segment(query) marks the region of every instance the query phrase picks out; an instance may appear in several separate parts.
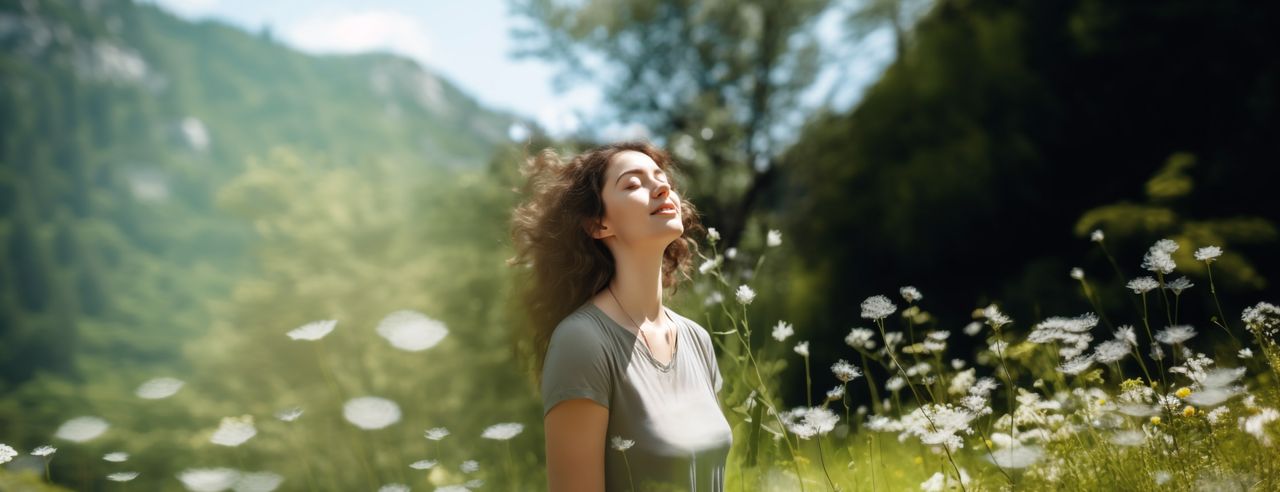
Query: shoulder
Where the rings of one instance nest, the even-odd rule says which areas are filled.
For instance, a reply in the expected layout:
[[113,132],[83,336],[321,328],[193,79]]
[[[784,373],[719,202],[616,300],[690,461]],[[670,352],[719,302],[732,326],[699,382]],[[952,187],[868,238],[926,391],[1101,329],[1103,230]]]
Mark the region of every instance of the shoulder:
[[564,355],[579,356],[603,352],[606,346],[606,333],[603,324],[585,309],[579,309],[572,312],[559,322],[550,336],[548,356]]

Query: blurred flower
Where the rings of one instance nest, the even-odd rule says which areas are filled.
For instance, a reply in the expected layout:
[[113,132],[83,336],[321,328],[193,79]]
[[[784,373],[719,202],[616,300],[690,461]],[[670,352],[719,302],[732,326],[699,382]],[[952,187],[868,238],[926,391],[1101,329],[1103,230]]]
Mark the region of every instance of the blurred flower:
[[1092,366],[1094,360],[1092,355],[1081,355],[1069,359],[1059,366],[1058,370],[1066,374],[1076,375]]
[[1154,334],[1154,337],[1159,341],[1168,345],[1173,345],[1183,343],[1198,334],[1191,325],[1176,325],[1167,327]]
[[109,480],[119,482],[126,482],[132,480],[138,476],[138,472],[118,472],[116,473],[111,473],[105,477]]
[[942,472],[936,472],[927,480],[920,485],[922,492],[945,492],[963,488],[967,489],[970,482],[970,477],[964,469],[960,469],[960,478],[958,481],[949,474],[945,474]]
[[411,490],[409,486],[403,484],[395,483],[387,484],[381,486],[378,490],[378,492],[408,492]]
[[1130,345],[1126,341],[1119,339],[1104,341],[1095,348],[1093,355],[1094,360],[1102,364],[1107,364],[1121,360],[1129,353]]
[[6,463],[10,461],[19,454],[15,449],[10,446],[6,444],[0,444],[0,464]]
[[1002,449],[993,450],[987,460],[1003,468],[1024,468],[1033,464],[1043,455],[1043,450],[1037,446],[1030,446],[1018,444]]
[[726,258],[731,260],[735,258],[737,253],[737,248],[735,247],[729,247],[725,252],[725,256]]
[[1270,446],[1272,441],[1265,428],[1266,424],[1273,422],[1280,418],[1280,414],[1275,409],[1269,408],[1262,408],[1255,414],[1248,417],[1239,417],[1238,422],[1240,429],[1253,436],[1257,439],[1265,446]]
[[780,320],[779,321],[772,331],[772,337],[781,342],[784,341],[794,333],[793,327],[790,323]]
[[283,482],[284,477],[276,473],[265,471],[242,474],[233,487],[235,492],[270,492],[275,490]]
[[896,311],[896,306],[886,297],[882,295],[877,295],[866,298],[861,304],[861,317],[876,320],[880,320],[892,314]]
[[860,371],[857,367],[842,359],[839,359],[831,368],[831,369],[835,376],[842,382],[846,383],[862,375]]
[[713,291],[706,299],[703,304],[707,306],[723,302],[723,294],[718,291]]
[[134,392],[138,397],[146,399],[162,399],[174,395],[185,383],[181,380],[170,377],[159,377],[147,381],[141,384]]
[[781,232],[777,230],[769,230],[767,234],[767,238],[766,243],[768,247],[775,247],[780,245],[782,240],[781,237]]
[[1191,394],[1191,389],[1184,386],[1175,391],[1175,395],[1179,398],[1183,398],[1184,399]]
[[479,468],[479,463],[474,460],[468,460],[461,463],[460,470],[466,473],[471,473],[477,471]]
[[615,435],[611,439],[611,447],[618,451],[625,451],[632,447],[636,442],[633,440],[624,439],[620,436]]
[[421,460],[410,464],[409,466],[414,469],[423,470],[432,468],[438,464],[438,460]]
[[322,320],[310,322],[288,332],[287,334],[291,339],[312,341],[321,339],[330,333],[336,326],[337,320]]
[[781,416],[784,424],[788,430],[802,439],[808,439],[817,435],[824,435],[833,429],[839,418],[833,411],[824,407],[799,407],[786,412]]
[[1152,272],[1158,272],[1166,275],[1172,272],[1177,267],[1170,255],[1179,248],[1177,243],[1168,239],[1161,239],[1154,244],[1144,256],[1141,267]]
[[1215,246],[1206,246],[1198,249],[1194,254],[1195,260],[1200,261],[1211,262],[1217,259],[1222,253],[1221,247]]
[[826,397],[828,401],[834,401],[843,399],[845,392],[845,387],[842,385],[834,387],[826,393]]
[[523,424],[519,423],[498,423],[490,426],[484,430],[481,437],[489,439],[500,440],[509,440],[523,431]]
[[751,303],[757,294],[752,289],[746,285],[740,285],[735,294],[738,301],[745,305]]
[[1094,230],[1091,234],[1091,241],[1096,242],[1100,242],[1104,240],[1104,235],[1103,231],[1099,229],[1100,230]]
[[1180,295],[1182,291],[1193,286],[1193,284],[1184,276],[1166,284],[1166,289],[1172,290],[1176,295]]
[[853,328],[845,338],[845,343],[856,349],[874,350],[876,346],[876,342],[872,339],[874,332],[865,328]]
[[1139,277],[1132,280],[1127,283],[1127,288],[1131,289],[1136,294],[1143,294],[1159,287],[1158,281],[1148,276],[1142,276],[1144,277]]
[[352,398],[346,402],[343,409],[343,414],[345,419],[358,427],[368,430],[381,429],[399,421],[401,417],[401,411],[396,403],[388,399],[371,396]]
[[35,448],[31,453],[32,455],[37,456],[49,456],[55,453],[58,450],[52,446],[45,445]]
[[99,436],[109,428],[109,424],[104,420],[98,417],[90,416],[81,416],[69,420],[62,424],[55,433],[55,437],[74,442],[85,442],[93,439]]
[[1070,274],[1071,278],[1078,280],[1084,280],[1084,271],[1080,268],[1077,267],[1070,270]]
[[983,315],[986,319],[988,324],[997,329],[1006,324],[1010,323],[1011,319],[1001,311],[999,309],[995,304],[991,304],[983,309]]
[[976,336],[981,330],[982,324],[976,321],[973,321],[966,325],[963,330],[966,335],[972,336]]
[[439,441],[443,439],[451,433],[444,427],[436,427],[426,430],[424,435],[427,439],[435,441]]
[[299,418],[303,413],[303,409],[299,407],[291,407],[280,411],[275,414],[276,418],[285,422],[292,422]]
[[226,417],[222,418],[219,428],[212,434],[210,441],[215,444],[234,447],[239,445],[256,435],[257,431],[254,425],[252,415],[244,415],[239,417]]
[[448,330],[442,322],[431,318],[419,312],[411,310],[399,310],[389,314],[380,321],[376,328],[377,333],[388,341],[395,348],[412,352],[416,352],[432,348],[448,335]]
[[1250,358],[1254,355],[1251,349],[1246,347],[1239,350],[1237,354],[1239,358],[1245,359],[1246,358]]
[[709,227],[707,230],[707,237],[710,242],[714,242],[718,241],[721,237],[718,231],[715,227]]
[[1241,319],[1250,330],[1262,335],[1273,337],[1280,333],[1280,308],[1267,302],[1259,302],[1254,306],[1246,308],[1242,313]]
[[809,357],[809,341],[804,341],[796,344],[794,351],[798,354],[804,357]]
[[705,274],[712,270],[718,266],[722,263],[723,257],[718,255],[713,259],[707,260],[700,265],[698,269],[700,274]]
[[900,288],[900,294],[908,303],[912,303],[921,300],[923,296],[914,286],[905,286]]
[[196,492],[219,492],[232,487],[239,478],[240,473],[234,469],[226,468],[213,468],[209,469],[187,469],[179,473],[177,477],[188,490]]
[[112,452],[104,455],[103,458],[104,460],[112,462],[123,462],[127,460],[129,455],[125,452]]

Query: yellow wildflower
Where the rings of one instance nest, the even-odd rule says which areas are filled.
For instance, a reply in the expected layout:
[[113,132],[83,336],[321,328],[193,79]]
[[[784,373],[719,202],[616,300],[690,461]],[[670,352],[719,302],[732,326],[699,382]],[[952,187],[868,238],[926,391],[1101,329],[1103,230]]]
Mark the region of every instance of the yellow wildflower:
[[1179,398],[1185,398],[1191,394],[1191,390],[1187,387],[1180,387],[1174,394]]
[[1158,425],[1162,422],[1159,416],[1153,416],[1150,418],[1150,422],[1154,425]]
[[1186,417],[1191,417],[1195,414],[1196,410],[1193,406],[1188,405],[1184,408],[1183,412],[1183,416]]

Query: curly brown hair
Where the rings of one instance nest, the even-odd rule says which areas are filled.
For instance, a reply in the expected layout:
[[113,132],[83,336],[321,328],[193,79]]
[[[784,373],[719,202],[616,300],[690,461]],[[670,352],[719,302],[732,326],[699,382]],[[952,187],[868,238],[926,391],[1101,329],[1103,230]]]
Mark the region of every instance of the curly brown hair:
[[[532,347],[520,353],[532,359],[530,366],[540,387],[543,364],[552,333],[561,321],[594,295],[606,287],[615,275],[615,259],[603,241],[592,237],[585,226],[595,219],[602,219],[605,213],[602,191],[607,167],[616,154],[629,150],[646,154],[667,174],[672,190],[677,190],[677,164],[666,151],[646,141],[625,141],[595,147],[577,155],[566,164],[553,149],[548,148],[525,160],[521,173],[527,179],[521,192],[525,199],[513,211],[511,225],[515,256],[507,260],[507,265],[517,267],[519,278],[516,283],[521,292],[524,340],[532,340]],[[681,279],[691,279],[689,273],[697,246],[693,233],[705,233],[696,208],[679,192],[681,214],[684,231],[680,238],[670,243],[663,253],[662,288],[676,292]]]

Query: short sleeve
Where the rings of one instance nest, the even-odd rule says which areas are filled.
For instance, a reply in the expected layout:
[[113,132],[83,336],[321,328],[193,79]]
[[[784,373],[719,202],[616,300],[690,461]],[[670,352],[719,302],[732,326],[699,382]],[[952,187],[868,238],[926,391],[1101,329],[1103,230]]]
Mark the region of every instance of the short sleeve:
[[544,361],[542,375],[541,392],[545,416],[557,404],[568,399],[587,398],[609,408],[610,404],[612,381],[607,349],[598,325],[588,317],[572,314],[557,326],[552,335]]

